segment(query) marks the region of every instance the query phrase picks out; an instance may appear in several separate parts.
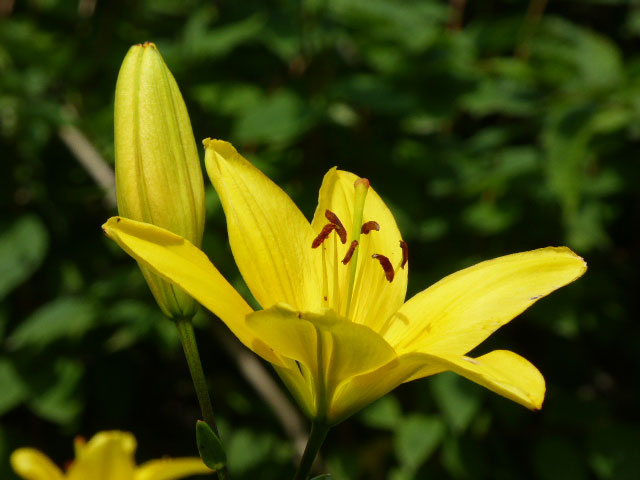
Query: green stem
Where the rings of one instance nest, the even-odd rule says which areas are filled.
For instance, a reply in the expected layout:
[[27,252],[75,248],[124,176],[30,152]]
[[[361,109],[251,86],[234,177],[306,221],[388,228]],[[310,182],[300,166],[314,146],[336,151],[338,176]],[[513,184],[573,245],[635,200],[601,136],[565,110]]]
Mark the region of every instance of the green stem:
[[[180,317],[182,318],[175,318],[174,321],[178,331],[190,372],[204,421],[210,426],[219,438],[220,437],[215,420],[213,409],[206,382],[196,341],[191,318]],[[229,477],[225,467],[216,472],[219,480],[227,480]]]
[[313,422],[310,433],[304,453],[297,471],[294,480],[307,480],[311,471],[315,459],[323,443],[330,428],[329,426],[323,423]]

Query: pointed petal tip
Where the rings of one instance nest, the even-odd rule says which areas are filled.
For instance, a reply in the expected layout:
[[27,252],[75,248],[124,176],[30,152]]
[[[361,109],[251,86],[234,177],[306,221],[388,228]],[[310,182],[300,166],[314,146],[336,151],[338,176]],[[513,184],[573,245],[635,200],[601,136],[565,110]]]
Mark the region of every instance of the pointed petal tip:
[[229,142],[224,140],[216,139],[208,137],[203,140],[202,143],[206,150],[212,150],[217,153],[224,157],[228,157],[238,155],[236,148]]
[[544,250],[552,250],[559,254],[566,255],[577,261],[581,263],[581,272],[575,277],[578,278],[586,272],[588,265],[584,258],[577,254],[569,248],[565,246],[560,246],[558,247],[547,247],[547,249],[541,249]]
[[[113,228],[124,219],[128,222],[129,220],[119,216],[113,216],[108,219],[101,227],[102,231],[110,238],[112,237]],[[135,222],[138,223],[144,223],[142,222]]]
[[583,257],[580,256],[568,247],[564,246],[551,246],[544,249],[553,250],[560,254],[566,254],[583,262],[586,267],[586,262]]

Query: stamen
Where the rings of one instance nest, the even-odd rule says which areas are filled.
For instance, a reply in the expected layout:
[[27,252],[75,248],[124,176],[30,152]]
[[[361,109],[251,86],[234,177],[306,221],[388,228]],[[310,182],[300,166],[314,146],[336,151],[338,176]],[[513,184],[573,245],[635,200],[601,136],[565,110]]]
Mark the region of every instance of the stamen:
[[312,248],[314,249],[321,245],[329,236],[331,232],[337,228],[337,225],[331,223],[326,225],[325,225],[320,233],[312,242]]
[[345,265],[347,265],[351,259],[355,250],[358,245],[358,241],[354,240],[351,243],[349,248],[342,262]]
[[386,278],[389,282],[392,282],[394,277],[394,270],[389,259],[386,256],[378,254],[373,254],[371,258],[377,259],[380,263],[384,271]]
[[341,240],[342,244],[346,244],[347,238],[347,234],[346,230],[337,215],[333,212],[327,209],[325,212],[325,216],[329,222],[335,225],[336,227],[335,229]]
[[364,223],[361,228],[361,233],[363,234],[367,234],[372,230],[379,231],[380,229],[380,225],[375,221],[369,221],[365,223]]
[[326,246],[322,245],[322,257],[323,279],[323,298],[324,302],[328,302],[328,271],[326,257]]
[[400,242],[400,246],[402,250],[402,259],[401,268],[405,269],[404,268],[408,261],[408,244],[405,242],[401,240]]

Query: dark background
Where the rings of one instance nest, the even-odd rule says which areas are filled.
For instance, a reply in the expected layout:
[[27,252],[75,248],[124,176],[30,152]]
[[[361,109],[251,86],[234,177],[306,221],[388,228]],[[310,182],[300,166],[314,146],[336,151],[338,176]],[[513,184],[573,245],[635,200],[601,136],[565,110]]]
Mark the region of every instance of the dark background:
[[[537,304],[477,349],[509,348],[529,358],[545,375],[549,389],[543,410],[535,414],[450,373],[407,384],[332,431],[323,450],[326,469],[337,479],[637,479],[640,471],[639,371],[640,331],[637,325],[640,117],[640,2],[634,0],[480,1],[397,0],[201,1],[0,0],[0,478],[12,479],[7,460],[11,450],[28,444],[44,450],[60,465],[72,458],[72,437],[107,429],[132,430],[139,440],[138,459],[196,454],[193,427],[199,412],[174,326],[160,314],[134,262],[101,234],[100,225],[115,212],[108,190],[113,159],[113,94],[119,66],[130,44],[155,41],[183,91],[197,140],[210,136],[229,140],[294,198],[308,216],[313,212],[322,176],[334,164],[368,178],[396,215],[411,252],[410,295],[459,268],[503,254],[552,245],[568,245],[590,263],[586,276]],[[268,365],[253,379],[238,367],[248,360],[224,342],[230,336],[202,311],[196,319],[198,337],[235,479],[281,479],[293,476],[293,448],[289,435],[269,404],[259,398],[254,387],[274,377]],[[207,225],[203,247],[226,277],[241,286],[226,238],[224,218],[214,191],[207,180]]]

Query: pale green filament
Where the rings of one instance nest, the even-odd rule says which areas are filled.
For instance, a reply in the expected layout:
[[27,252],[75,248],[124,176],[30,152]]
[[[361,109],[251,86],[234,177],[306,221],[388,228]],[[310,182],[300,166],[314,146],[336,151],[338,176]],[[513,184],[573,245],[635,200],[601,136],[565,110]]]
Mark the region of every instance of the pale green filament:
[[354,184],[354,206],[353,215],[352,240],[359,242],[350,261],[350,267],[348,293],[346,311],[346,315],[349,315],[356,273],[358,258],[359,246],[363,217],[364,206],[370,183],[366,178],[359,178]]

